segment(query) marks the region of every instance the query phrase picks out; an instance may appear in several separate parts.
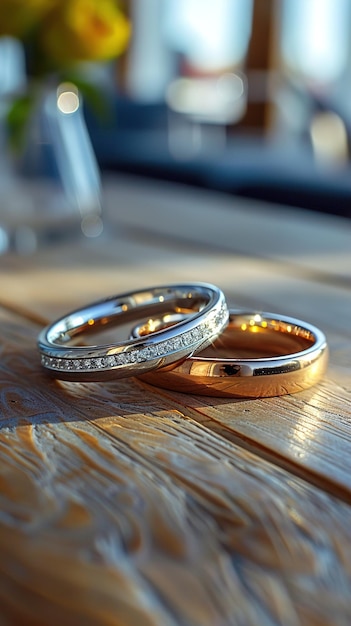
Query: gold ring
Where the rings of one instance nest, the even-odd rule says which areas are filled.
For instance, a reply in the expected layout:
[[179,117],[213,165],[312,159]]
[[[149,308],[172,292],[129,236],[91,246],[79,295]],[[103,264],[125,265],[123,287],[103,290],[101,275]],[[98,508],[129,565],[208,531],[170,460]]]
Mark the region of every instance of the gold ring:
[[[272,313],[260,313],[231,310],[228,326],[209,348],[178,363],[143,374],[137,378],[155,386],[185,393],[219,397],[246,398],[270,397],[299,392],[312,386],[320,380],[326,369],[328,358],[328,349],[325,336],[320,330],[310,324],[293,318]],[[161,318],[150,320],[141,326],[133,327],[132,336],[142,336],[173,323],[173,315],[165,315]]]

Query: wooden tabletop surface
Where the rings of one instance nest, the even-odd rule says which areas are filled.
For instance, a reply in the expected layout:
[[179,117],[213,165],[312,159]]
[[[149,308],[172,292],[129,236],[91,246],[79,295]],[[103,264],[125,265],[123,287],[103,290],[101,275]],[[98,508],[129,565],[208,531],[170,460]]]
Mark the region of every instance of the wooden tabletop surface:
[[[94,240],[75,238],[41,249],[30,257],[4,256],[0,261],[0,348],[0,483],[0,626],[19,624],[44,626],[350,626],[351,614],[351,221],[154,181],[123,177],[105,181],[106,226],[104,236]],[[319,326],[327,336],[331,354],[327,374],[319,385],[297,394],[275,398],[236,401],[188,395],[154,388],[133,378],[107,383],[61,383],[48,379],[39,364],[35,338],[44,323],[100,297],[149,286],[198,280],[218,284],[224,291],[231,306],[289,314]]]

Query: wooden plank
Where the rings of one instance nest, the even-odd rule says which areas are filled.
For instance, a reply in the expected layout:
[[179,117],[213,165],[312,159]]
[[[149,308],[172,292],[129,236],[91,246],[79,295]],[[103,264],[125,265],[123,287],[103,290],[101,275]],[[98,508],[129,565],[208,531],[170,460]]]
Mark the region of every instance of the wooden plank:
[[162,244],[162,239],[156,238],[152,247],[149,239],[144,242],[125,236],[117,248],[113,240],[102,247],[93,243],[72,251],[68,248],[44,251],[36,257],[2,272],[3,291],[14,310],[25,309],[32,318],[44,323],[45,318],[53,318],[81,304],[112,293],[153,284],[175,282],[186,280],[204,280],[217,283],[225,290],[230,304],[247,308],[271,310],[299,317],[319,326],[326,332],[331,348],[331,364],[324,382],[319,386],[296,396],[247,403],[223,403],[188,397],[181,398],[180,404],[196,420],[211,420],[212,430],[224,426],[225,437],[236,440],[259,453],[318,484],[325,480],[329,489],[337,488],[344,499],[349,498],[350,486],[350,427],[349,423],[350,407],[350,318],[351,304],[350,291],[343,287],[320,283],[287,274],[269,261],[239,258],[235,255],[192,252],[186,246],[182,251],[175,245]]
[[263,457],[346,501],[351,504],[351,434],[350,430],[351,402],[350,369],[343,371],[335,372],[333,377],[329,371],[328,378],[312,389],[289,396],[277,398],[250,400],[227,400],[190,395],[163,390],[157,390],[165,398],[172,401],[175,408],[181,408],[195,420],[222,436]]
[[57,383],[44,377],[34,356],[35,325],[2,311],[0,379],[1,396],[0,455],[1,505],[0,510],[0,597],[3,624],[98,625],[206,626],[234,624],[299,626],[313,624],[342,626],[351,620],[350,524],[351,507],[216,434],[155,392],[148,392],[132,379],[93,385]]
[[244,258],[233,254],[179,247],[177,241],[172,244],[160,238],[141,240],[125,233],[118,245],[113,239],[99,243],[86,242],[75,251],[69,247],[47,250],[25,261],[16,259],[4,270],[0,271],[2,289],[0,301],[38,315],[45,319],[52,319],[80,305],[108,295],[155,285],[197,280],[216,284],[224,290],[231,306],[266,310],[294,316],[322,327],[325,332],[343,332],[349,337],[351,333],[349,321],[351,309],[350,290],[347,286],[314,280],[311,276],[299,275],[293,268],[288,271],[277,263],[262,259]]
[[[350,389],[350,340],[346,341],[342,335],[328,335],[331,351],[331,361],[326,377],[319,385],[299,394],[285,397],[250,401],[232,401],[157,391],[172,400],[177,409],[187,410],[194,420],[198,420],[228,439],[232,439],[298,474],[303,476],[315,484],[322,485],[332,491],[336,489],[340,496],[349,501],[351,489],[350,475],[351,465],[351,430],[349,418],[351,414]],[[31,339],[31,358],[38,359],[35,346],[35,331]],[[7,328],[2,340],[8,343],[10,336]],[[25,338],[21,338],[19,342],[23,349]],[[16,362],[11,354],[11,363]],[[15,346],[18,341],[15,336]]]
[[351,250],[351,220],[311,211],[276,205],[182,185],[166,183],[161,181],[148,181],[133,176],[114,178],[106,180],[106,211],[117,230],[129,227],[143,233],[157,234],[169,241],[178,241],[182,246],[186,243],[188,247],[199,245],[205,246],[207,251],[228,252],[259,258],[273,259],[287,269],[292,265],[296,272],[299,267],[305,276],[309,271],[317,278],[334,277],[349,284],[351,266],[349,261]]

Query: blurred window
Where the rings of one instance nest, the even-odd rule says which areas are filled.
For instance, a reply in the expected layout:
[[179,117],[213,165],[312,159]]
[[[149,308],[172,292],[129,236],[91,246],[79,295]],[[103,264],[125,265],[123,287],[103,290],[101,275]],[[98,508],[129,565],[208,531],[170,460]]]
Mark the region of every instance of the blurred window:
[[[169,83],[180,75],[215,75],[233,69],[244,68],[249,44],[255,46],[255,42],[250,41],[254,0],[135,0],[130,0],[130,10],[134,33],[128,56],[127,88],[131,96],[138,100],[154,102],[163,100]],[[276,0],[273,6],[275,26],[278,33],[277,40],[271,42],[277,68],[304,79],[324,84],[337,81],[347,70],[351,73],[351,48],[350,44],[351,24],[351,0]],[[262,33],[263,38],[269,38],[269,33]]]
[[282,55],[285,66],[306,78],[319,82],[326,83],[339,79],[345,71],[349,62],[350,48],[349,40],[350,36],[351,4],[350,0],[284,0],[282,7],[281,42]]
[[242,62],[246,53],[249,39],[252,8],[252,0],[200,0],[168,0],[165,13],[164,28],[165,35],[172,48],[184,56],[193,67],[204,72],[216,71],[235,66]]

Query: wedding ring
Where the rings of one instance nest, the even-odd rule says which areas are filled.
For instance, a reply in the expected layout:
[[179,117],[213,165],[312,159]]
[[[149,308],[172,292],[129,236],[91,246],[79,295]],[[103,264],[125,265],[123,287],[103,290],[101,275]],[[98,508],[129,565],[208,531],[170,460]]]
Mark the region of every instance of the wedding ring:
[[[322,376],[326,369],[328,358],[328,350],[325,336],[319,329],[305,322],[293,318],[272,313],[259,313],[230,310],[229,325],[211,347],[175,365],[170,365],[157,371],[141,375],[140,379],[155,386],[179,392],[210,396],[233,398],[255,398],[277,396],[298,392],[314,385]],[[132,336],[144,335],[151,331],[151,325],[147,322],[140,326],[133,327]],[[166,323],[163,317],[152,321],[152,328],[160,328]],[[172,317],[167,316],[167,325],[172,322]]]
[[[74,381],[93,381],[113,379],[140,374],[182,360],[207,346],[221,331],[228,321],[229,314],[222,291],[213,285],[202,283],[195,283],[156,287],[109,297],[72,312],[49,325],[39,334],[38,343],[42,365],[47,372],[56,378]],[[120,342],[114,341],[100,345],[85,345],[82,341],[94,331],[98,332],[112,326],[118,326],[148,317],[163,315],[167,310],[182,316],[178,322],[145,337],[130,339]]]

